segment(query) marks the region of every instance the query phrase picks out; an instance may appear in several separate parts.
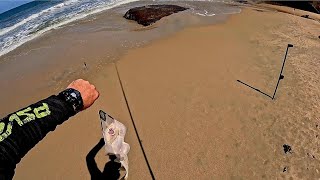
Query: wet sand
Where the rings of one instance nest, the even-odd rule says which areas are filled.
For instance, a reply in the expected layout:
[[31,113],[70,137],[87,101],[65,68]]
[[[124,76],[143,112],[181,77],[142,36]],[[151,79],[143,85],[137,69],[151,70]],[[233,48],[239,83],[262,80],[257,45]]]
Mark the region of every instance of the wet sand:
[[[126,141],[132,146],[129,154],[130,168],[130,179],[151,179],[128,113],[115,69],[117,65],[136,125],[152,169],[157,179],[274,179],[278,178],[315,179],[320,177],[319,161],[320,157],[319,146],[320,123],[319,108],[320,85],[318,72],[320,52],[318,22],[287,14],[267,11],[258,11],[248,8],[240,14],[231,16],[227,21],[216,25],[189,28],[169,37],[158,40],[150,45],[136,49],[130,50],[115,63],[106,62],[95,66],[93,71],[79,75],[95,84],[101,93],[101,97],[93,107],[72,118],[50,134],[31,151],[27,155],[17,167],[15,179],[90,179],[85,162],[85,156],[100,139],[98,117],[98,110],[102,108],[129,127]],[[5,109],[4,113],[26,103],[62,89],[69,83],[63,77],[58,85],[53,82],[52,88],[44,88],[36,92],[31,92],[23,99],[17,98]],[[285,49],[288,43],[292,43],[295,47],[290,49],[284,73],[285,79],[281,82],[275,101],[238,83],[239,79],[267,93],[272,94],[280,70]],[[107,159],[101,150],[96,159],[101,170]],[[282,144],[292,145],[292,154],[284,154]],[[24,87],[16,86],[19,92]],[[282,171],[286,166],[287,172]]]
[[[155,40],[167,37],[177,32],[186,27],[206,25],[224,21],[227,17],[224,15],[218,15],[214,17],[204,17],[196,15],[190,11],[179,13],[163,19],[157,23],[151,26],[146,28],[132,21],[125,20],[122,16],[130,7],[152,3],[143,1],[117,7],[102,13],[90,16],[85,19],[72,23],[62,28],[51,31],[19,47],[13,51],[5,55],[0,57],[0,82],[3,87],[8,87],[2,90],[5,95],[0,97],[0,102],[12,102],[13,99],[20,99],[13,103],[8,104],[1,109],[0,116],[17,109],[17,107],[22,107],[31,102],[62,90],[73,79],[79,77],[86,77],[91,74],[96,72],[97,68],[117,60],[130,49],[144,46]],[[229,7],[219,3],[215,6],[220,9],[219,13],[223,13],[222,9],[232,9],[241,9],[236,7]],[[87,68],[83,67],[86,62]]]

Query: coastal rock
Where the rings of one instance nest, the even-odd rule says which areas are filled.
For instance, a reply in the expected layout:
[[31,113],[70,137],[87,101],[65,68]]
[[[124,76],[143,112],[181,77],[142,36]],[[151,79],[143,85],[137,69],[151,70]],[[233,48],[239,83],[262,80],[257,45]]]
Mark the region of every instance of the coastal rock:
[[293,153],[291,151],[292,149],[290,145],[284,144],[283,146],[285,154],[289,153]]
[[149,6],[136,7],[129,10],[125,13],[124,18],[137,21],[137,23],[142,25],[147,26],[152,24],[164,17],[182,11],[189,9],[180,6],[174,5],[147,5]]
[[[320,14],[320,2],[318,1],[265,1],[255,0],[252,2],[263,2],[276,5],[292,7],[293,8],[298,9],[315,13]],[[306,18],[308,18],[307,16]]]
[[302,15],[301,17],[305,18],[309,18],[309,15]]
[[286,172],[288,168],[289,167],[284,167],[283,172]]

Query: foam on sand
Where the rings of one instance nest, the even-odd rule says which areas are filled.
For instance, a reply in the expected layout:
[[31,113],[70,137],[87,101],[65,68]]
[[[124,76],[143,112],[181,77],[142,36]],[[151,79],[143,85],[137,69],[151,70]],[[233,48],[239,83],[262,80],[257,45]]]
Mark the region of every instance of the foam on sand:
[[[41,21],[42,16],[46,15],[49,16],[53,13],[57,12],[57,13],[66,8],[75,4],[78,0],[71,0],[59,4],[51,8],[41,11],[40,13],[34,14],[14,25],[5,29],[0,32],[2,36],[2,41],[0,38],[0,45],[1,49],[0,52],[0,56],[4,55],[20,46],[25,43],[32,40],[49,31],[60,27],[70,23],[84,18],[90,15],[98,13],[118,6],[124,4],[136,1],[138,0],[130,0],[114,1],[108,4],[102,5],[101,4],[99,8],[95,8],[87,10],[85,8],[87,7],[81,7],[79,15],[75,12],[67,14],[65,16],[54,19],[49,19],[45,21]],[[21,27],[22,27],[19,33],[13,33],[7,36],[3,36]],[[40,21],[35,21],[36,24],[32,23],[32,20],[35,20],[40,17]]]

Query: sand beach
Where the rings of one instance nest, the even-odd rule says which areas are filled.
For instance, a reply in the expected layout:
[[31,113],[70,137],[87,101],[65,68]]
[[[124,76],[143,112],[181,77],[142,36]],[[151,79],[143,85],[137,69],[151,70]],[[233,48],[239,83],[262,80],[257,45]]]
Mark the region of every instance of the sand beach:
[[[240,8],[242,13],[220,14],[213,17],[205,17],[185,12],[172,15],[162,19],[148,28],[141,27],[134,22],[123,19],[121,15],[127,10],[127,6],[122,6],[88,18],[49,33],[25,44],[6,55],[0,57],[0,83],[2,87],[1,99],[1,116],[63,90],[73,79],[82,78],[95,84],[101,95],[97,102],[89,109],[73,117],[51,133],[25,156],[16,169],[15,179],[90,179],[85,160],[88,153],[101,137],[98,110],[103,109],[128,127],[126,141],[132,146],[129,153],[130,171],[129,179],[152,179],[138,141],[121,88],[116,69],[117,67],[130,108],[147,157],[156,179],[320,179],[320,76],[319,72],[320,60],[319,21],[305,18],[263,7],[229,5],[233,12]],[[286,48],[289,43],[295,46],[289,50],[283,74],[285,78],[281,82],[274,100],[241,84],[237,80],[245,82],[267,94],[272,95],[279,75]],[[102,170],[108,159],[100,149],[96,159],[98,167]],[[286,154],[282,145],[291,145],[292,152]],[[119,26],[107,26],[107,19]],[[83,66],[84,61],[88,67]]]

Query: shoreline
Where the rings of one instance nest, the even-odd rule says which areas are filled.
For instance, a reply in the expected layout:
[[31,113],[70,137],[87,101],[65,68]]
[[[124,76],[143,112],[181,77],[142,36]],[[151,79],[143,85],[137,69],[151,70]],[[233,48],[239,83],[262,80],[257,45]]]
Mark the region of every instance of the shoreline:
[[[214,3],[215,5],[220,4],[222,4],[228,6],[236,5],[237,3],[231,1],[221,2],[220,1],[214,2],[194,2],[182,1],[178,1],[170,2],[172,1],[155,2],[151,2],[144,0],[141,1],[135,0],[131,2],[128,0],[126,2],[122,2],[118,5],[115,6],[113,5],[109,7],[105,7],[89,13],[90,14],[80,15],[82,16],[68,21],[62,22],[62,25],[58,24],[52,27],[46,27],[50,30],[44,29],[44,32],[43,32],[38,35],[34,37],[30,37],[31,39],[32,40],[27,40],[27,42],[20,42],[23,44],[20,44],[12,50],[1,55],[0,57],[1,59],[4,55],[4,59],[7,54],[10,56],[10,54],[16,54],[15,52],[11,53],[13,51],[19,51],[20,47],[27,43],[35,41],[40,41],[38,40],[44,37],[62,29],[66,29],[71,26],[94,20],[96,20],[96,18],[100,16],[104,16],[104,14],[110,14],[110,11],[119,11],[122,15],[126,12],[123,10],[127,9],[127,10],[133,7],[151,4],[172,4],[184,6],[188,7],[192,9],[198,6],[194,4],[199,4]],[[233,13],[226,13],[225,15],[231,14],[235,14],[235,12],[231,12]],[[201,15],[198,13],[193,13],[199,15]]]
[[[151,26],[146,28],[127,20],[122,17],[126,9],[137,4],[134,3],[118,7],[97,15],[49,33],[25,44],[14,51],[4,56],[0,57],[0,82],[9,89],[3,93],[11,92],[12,88],[16,89],[15,94],[21,94],[17,97],[16,95],[0,96],[0,100],[6,102],[17,98],[22,99],[26,99],[26,101],[21,100],[17,106],[20,107],[39,98],[41,94],[51,94],[61,90],[76,77],[86,77],[105,65],[116,61],[129,50],[145,46],[160,39],[169,37],[187,27],[200,26],[207,24],[212,24],[221,22],[226,20],[226,16],[206,17],[208,18],[195,15],[190,12],[182,12],[163,19]],[[9,112],[13,111],[17,108],[11,105],[4,107],[0,115],[4,115]],[[33,82],[34,87],[27,86],[28,82]],[[34,95],[34,91],[42,91],[38,95]],[[88,68],[84,68],[84,63],[86,63]],[[34,98],[24,98],[24,96],[29,96]],[[118,29],[111,29],[114,27],[118,27]],[[13,82],[18,85],[12,85]],[[44,76],[37,76],[41,74]]]

